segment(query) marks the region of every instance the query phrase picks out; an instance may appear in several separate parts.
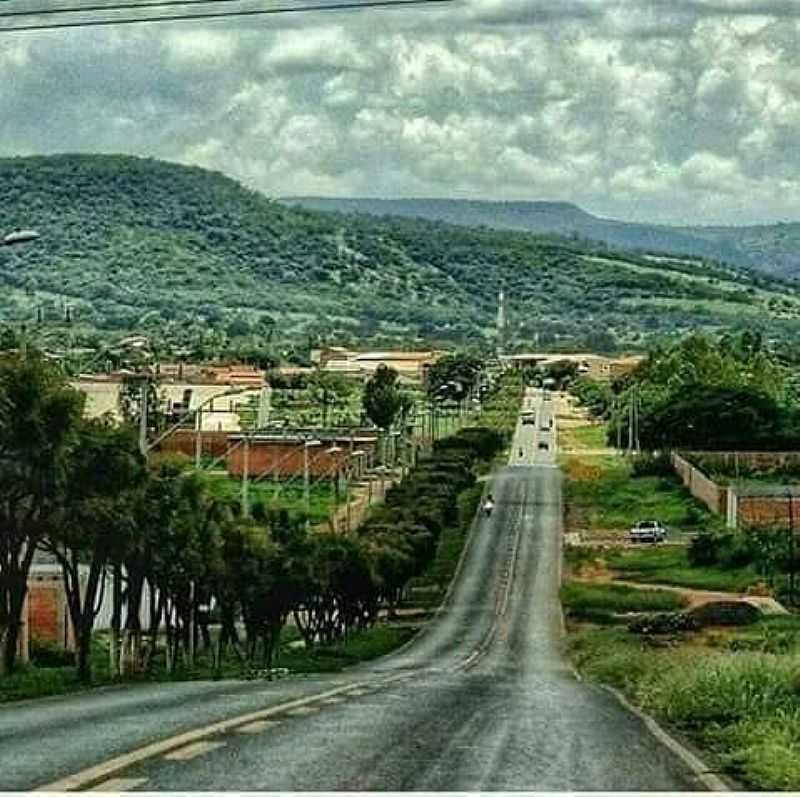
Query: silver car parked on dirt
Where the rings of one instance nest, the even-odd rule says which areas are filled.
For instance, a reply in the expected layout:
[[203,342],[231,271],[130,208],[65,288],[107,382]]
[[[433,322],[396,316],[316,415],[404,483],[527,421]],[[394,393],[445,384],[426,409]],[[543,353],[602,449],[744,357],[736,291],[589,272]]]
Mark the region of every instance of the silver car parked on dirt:
[[653,520],[645,520],[637,522],[630,530],[628,539],[632,542],[661,542],[665,540],[667,535],[666,529],[659,521]]

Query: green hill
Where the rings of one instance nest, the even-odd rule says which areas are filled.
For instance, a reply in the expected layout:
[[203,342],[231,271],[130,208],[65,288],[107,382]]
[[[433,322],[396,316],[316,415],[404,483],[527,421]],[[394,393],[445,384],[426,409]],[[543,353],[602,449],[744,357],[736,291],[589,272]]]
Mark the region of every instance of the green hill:
[[555,234],[585,238],[628,250],[655,251],[676,255],[709,258],[783,277],[796,278],[800,275],[800,224],[782,224],[741,227],[685,227],[627,222],[597,217],[572,204],[564,202],[492,201],[411,198],[407,199],[296,197],[283,200],[286,204],[316,210],[390,215],[437,220],[469,226],[485,226],[544,234]]
[[788,284],[740,269],[721,267],[708,262],[627,254],[574,240],[413,219],[313,212],[274,202],[217,173],[158,161],[118,156],[70,156],[0,159],[0,179],[4,195],[0,213],[0,231],[20,227],[37,229],[43,237],[35,244],[0,248],[0,324],[30,321],[40,306],[45,325],[61,335],[64,304],[72,307],[73,329],[85,337],[135,331],[164,334],[171,342],[188,341],[211,326],[234,336],[258,333],[273,321],[279,338],[288,340],[316,336],[394,342],[418,340],[477,344],[491,341],[498,287],[505,284],[514,340],[519,343],[610,346],[610,332],[622,346],[639,345],[644,339],[699,328],[714,329],[758,324],[773,337],[788,338],[800,329],[800,298]]

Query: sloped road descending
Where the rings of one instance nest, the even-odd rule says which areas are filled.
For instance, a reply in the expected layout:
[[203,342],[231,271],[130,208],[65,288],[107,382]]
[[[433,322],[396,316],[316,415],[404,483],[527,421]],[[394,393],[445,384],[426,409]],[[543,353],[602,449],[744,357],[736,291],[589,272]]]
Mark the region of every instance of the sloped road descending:
[[[474,527],[462,567],[449,601],[432,625],[408,647],[380,661],[304,688],[309,695],[335,683],[360,683],[363,687],[292,709],[278,710],[265,720],[210,737],[207,741],[114,772],[107,788],[180,791],[255,790],[449,790],[692,790],[702,788],[686,767],[606,692],[577,681],[561,657],[562,627],[558,596],[561,525],[561,474],[553,464],[555,435],[550,403],[532,395],[528,400],[537,410],[537,423],[518,427],[509,464],[491,483],[497,509]],[[219,700],[211,694],[199,725]],[[247,711],[263,706],[266,698],[253,696]],[[130,712],[121,715],[134,727],[143,720]],[[0,713],[0,772],[4,762],[2,747],[3,717]],[[232,690],[237,705],[246,700],[245,692]],[[64,775],[69,768],[62,762],[57,770]],[[153,723],[163,709],[153,709]]]

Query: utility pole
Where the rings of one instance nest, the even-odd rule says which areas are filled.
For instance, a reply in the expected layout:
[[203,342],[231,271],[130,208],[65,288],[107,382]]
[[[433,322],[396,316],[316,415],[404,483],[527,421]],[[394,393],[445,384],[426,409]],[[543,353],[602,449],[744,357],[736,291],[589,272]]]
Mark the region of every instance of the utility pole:
[[202,408],[198,407],[196,414],[196,426],[195,449],[195,469],[199,470],[201,466],[202,450]]
[[139,431],[139,446],[141,454],[146,457],[148,450],[147,432],[148,426],[148,408],[149,378],[145,375],[140,381],[140,408]]
[[249,500],[249,467],[250,439],[248,433],[245,432],[243,448],[243,468],[242,491],[241,496],[242,514],[244,518],[248,518],[250,513]]
[[310,477],[309,466],[308,443],[306,439],[303,446],[303,479],[304,501],[304,506],[307,518],[310,512]]
[[787,490],[789,514],[789,604],[794,606],[795,594],[795,554],[794,521],[793,498],[792,488],[788,486]]
[[628,402],[628,442],[627,451],[629,455],[632,452],[633,448],[633,409],[632,394],[630,394]]

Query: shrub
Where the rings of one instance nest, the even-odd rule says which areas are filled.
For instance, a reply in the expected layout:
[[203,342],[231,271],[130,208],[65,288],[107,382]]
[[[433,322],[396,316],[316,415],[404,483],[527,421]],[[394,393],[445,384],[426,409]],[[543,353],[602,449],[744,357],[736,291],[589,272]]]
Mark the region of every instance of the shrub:
[[660,634],[672,634],[698,630],[700,626],[699,622],[689,614],[681,612],[665,612],[634,619],[628,625],[628,630],[639,635]]
[[759,621],[763,616],[761,610],[752,604],[741,601],[720,601],[704,604],[693,609],[687,613],[701,626],[732,626],[749,625]]
[[694,537],[691,542],[687,551],[687,556],[690,566],[695,567],[704,567],[716,565],[719,559],[723,536],[709,533],[702,533]]
[[52,642],[41,640],[32,640],[30,644],[30,653],[31,663],[39,667],[50,668],[56,668],[74,666],[74,654],[70,651],[65,650],[62,646]]
[[669,455],[663,453],[651,454],[648,453],[637,456],[632,459],[632,468],[631,473],[634,478],[649,476],[674,476],[674,470]]

